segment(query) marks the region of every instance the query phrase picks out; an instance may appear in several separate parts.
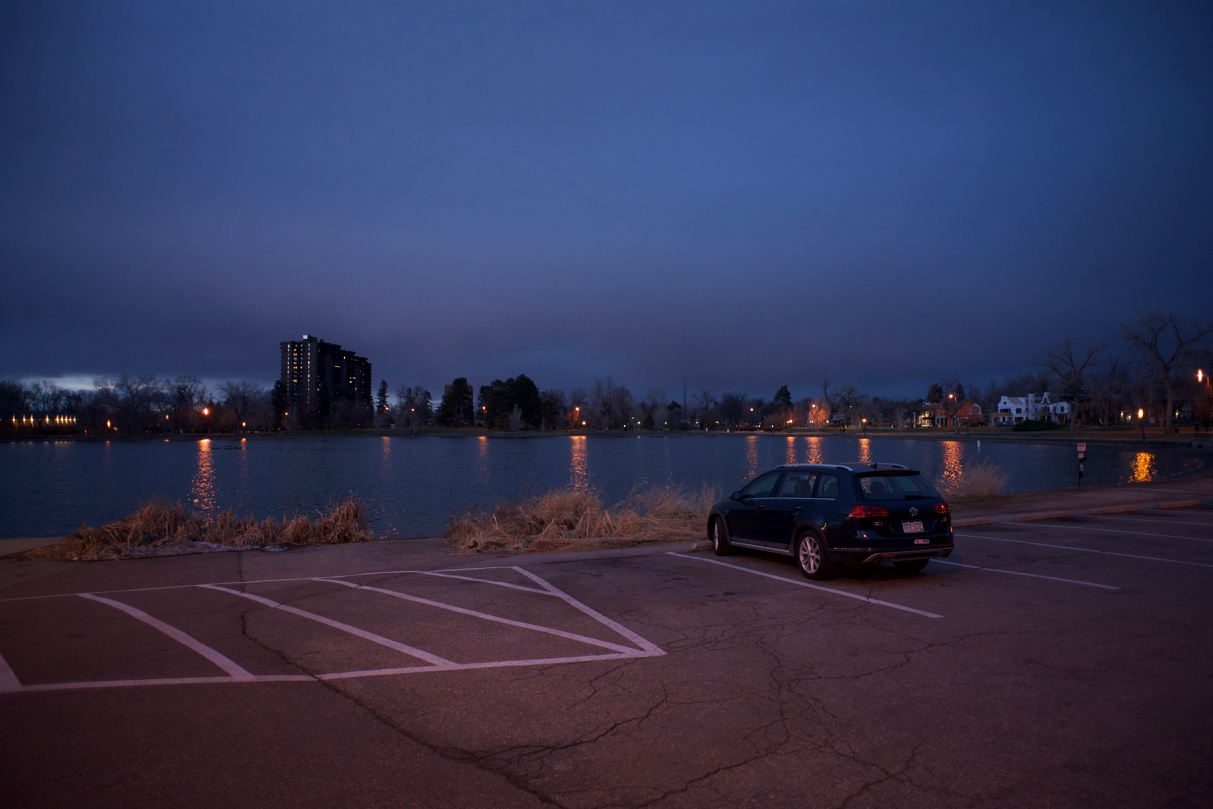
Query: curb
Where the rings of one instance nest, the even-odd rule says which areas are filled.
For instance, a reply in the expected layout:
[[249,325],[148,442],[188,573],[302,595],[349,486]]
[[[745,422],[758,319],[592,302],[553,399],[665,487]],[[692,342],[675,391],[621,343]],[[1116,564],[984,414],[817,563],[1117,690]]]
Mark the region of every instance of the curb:
[[1018,515],[1014,521],[1023,522],[1038,520],[1055,519],[1067,518],[1071,517],[1071,512],[1059,511],[1057,512],[1044,512],[1024,514]]
[[1052,519],[1061,519],[1081,516],[1139,512],[1143,510],[1158,509],[1213,507],[1213,499],[1202,499],[1164,502],[1160,503],[1138,503],[1079,510],[999,515],[995,517],[977,517],[953,520],[953,527],[964,527],[991,524],[996,521],[1001,522],[1025,522]]

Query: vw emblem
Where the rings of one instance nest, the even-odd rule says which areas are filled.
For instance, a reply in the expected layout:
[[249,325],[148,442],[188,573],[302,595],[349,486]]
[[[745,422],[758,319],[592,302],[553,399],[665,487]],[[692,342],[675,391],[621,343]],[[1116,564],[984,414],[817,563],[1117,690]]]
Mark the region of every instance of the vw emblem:
[[911,516],[917,516],[918,512],[917,508],[916,507],[912,507],[909,512]]

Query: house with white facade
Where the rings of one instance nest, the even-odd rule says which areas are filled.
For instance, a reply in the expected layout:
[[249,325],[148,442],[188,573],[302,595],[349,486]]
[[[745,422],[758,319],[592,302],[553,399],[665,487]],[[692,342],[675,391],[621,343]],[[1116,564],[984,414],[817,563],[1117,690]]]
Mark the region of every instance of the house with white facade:
[[997,412],[994,417],[994,424],[1002,426],[1012,426],[1026,420],[1035,420],[1046,419],[1060,423],[1068,422],[1070,415],[1070,403],[1062,401],[1053,402],[1046,390],[1038,399],[1034,393],[1024,397],[1001,396]]

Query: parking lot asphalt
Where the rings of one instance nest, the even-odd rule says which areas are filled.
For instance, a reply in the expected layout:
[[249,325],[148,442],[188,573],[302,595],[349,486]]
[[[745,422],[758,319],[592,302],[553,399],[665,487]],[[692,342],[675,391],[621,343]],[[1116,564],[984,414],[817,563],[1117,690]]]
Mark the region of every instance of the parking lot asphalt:
[[698,807],[1209,806],[1213,790],[1213,508],[1188,507],[1019,522],[1005,519],[957,529],[957,552],[914,575],[883,568],[851,570],[832,582],[808,582],[789,559],[742,552],[724,558],[674,545],[618,551],[512,556],[450,556],[430,540],[94,563],[0,561],[0,806],[433,806]]

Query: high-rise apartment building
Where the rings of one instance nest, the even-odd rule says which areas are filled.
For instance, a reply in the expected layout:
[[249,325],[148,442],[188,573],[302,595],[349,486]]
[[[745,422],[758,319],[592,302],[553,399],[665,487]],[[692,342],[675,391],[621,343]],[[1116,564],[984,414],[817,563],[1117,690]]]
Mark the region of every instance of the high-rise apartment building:
[[281,343],[281,382],[285,389],[288,406],[310,414],[318,413],[323,390],[330,402],[343,397],[370,405],[372,400],[372,367],[370,361],[350,351],[343,350],[340,345],[328,343],[313,336],[304,335],[302,341],[286,341]]

